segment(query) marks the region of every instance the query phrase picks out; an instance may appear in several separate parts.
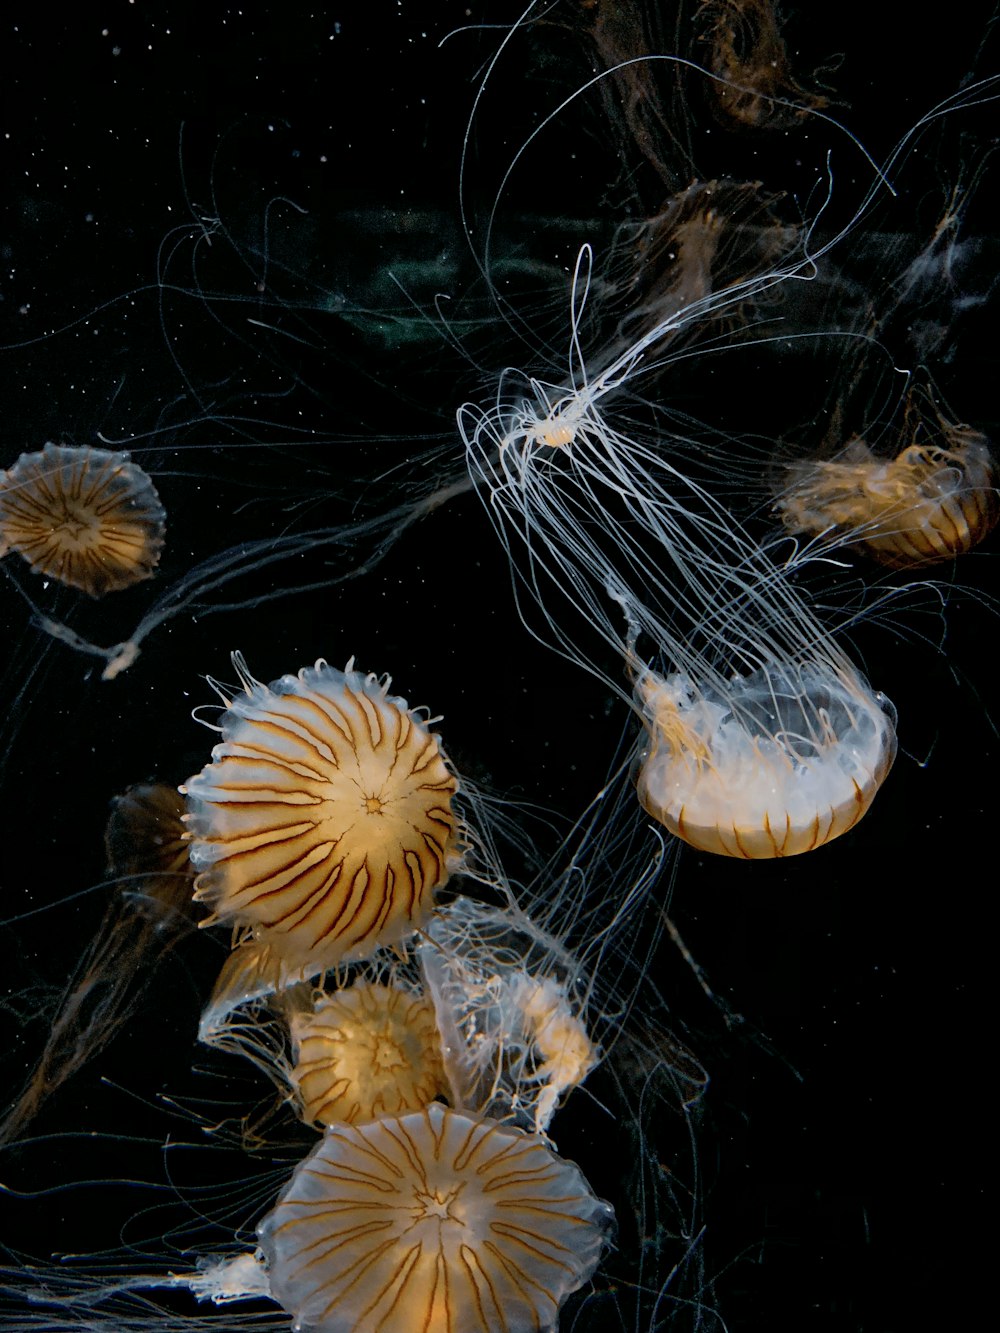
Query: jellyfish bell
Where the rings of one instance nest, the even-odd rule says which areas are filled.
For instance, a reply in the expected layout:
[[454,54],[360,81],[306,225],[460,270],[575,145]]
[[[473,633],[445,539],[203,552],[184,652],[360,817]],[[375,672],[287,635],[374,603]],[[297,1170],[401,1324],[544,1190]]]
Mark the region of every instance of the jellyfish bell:
[[788,468],[788,483],[775,505],[789,531],[863,552],[887,568],[917,568],[946,561],[968,552],[987,536],[1000,518],[996,465],[985,437],[968,427],[953,427],[941,442],[910,443],[893,458],[880,457],[861,439],[852,440],[836,459],[794,464]]
[[259,1223],[258,1238],[267,1263],[270,1293],[307,1333],[452,1333],[494,1333],[543,1333],[556,1327],[560,1307],[596,1270],[613,1224],[613,1209],[595,1196],[577,1166],[558,1157],[540,1138],[433,1103],[422,1111],[356,1125],[334,1125],[296,1170],[274,1209]]
[[153,576],[164,542],[165,512],[149,476],[125,453],[93,448],[58,445],[50,442],[41,451],[22,455],[10,470],[0,476],[0,556],[16,549],[38,574],[48,575],[95,598]]
[[392,985],[374,983],[361,978],[345,989],[316,993],[310,1011],[294,1013],[289,1023],[294,1059],[291,1075],[304,1120],[318,1124],[355,1123],[421,1109],[446,1092],[447,1088],[433,1006],[423,995]]
[[436,894],[462,860],[462,842],[452,801],[458,786],[434,731],[404,700],[389,693],[390,678],[331,668],[324,660],[266,686],[252,678],[240,656],[233,655],[244,691],[227,700],[211,762],[185,785],[192,863],[199,872],[194,896],[213,910],[206,924],[224,920],[246,929],[277,965],[304,977],[371,954],[380,946],[398,944],[429,920]]
[[782,857],[808,852],[847,832],[864,815],[893,762],[896,746],[893,706],[883,697],[872,693],[858,676],[812,661],[801,667],[761,667],[748,675],[732,677],[724,691],[711,684],[698,688],[689,676],[677,672],[664,678],[647,669],[635,686],[648,734],[637,762],[636,786],[643,808],[678,837],[698,849],[746,859]]

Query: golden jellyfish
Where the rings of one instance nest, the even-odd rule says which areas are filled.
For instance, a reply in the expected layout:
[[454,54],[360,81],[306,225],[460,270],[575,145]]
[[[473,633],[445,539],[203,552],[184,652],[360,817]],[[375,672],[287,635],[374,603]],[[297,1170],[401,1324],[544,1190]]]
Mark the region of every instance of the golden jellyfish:
[[125,453],[93,448],[59,445],[50,442],[39,452],[22,455],[10,470],[0,475],[0,557],[15,549],[37,573],[55,578],[96,598],[153,576],[164,542],[165,512],[149,476]]
[[[605,397],[627,389],[652,349],[683,322],[744,298],[741,284],[666,319],[591,378],[579,342],[580,319],[590,282],[590,254],[585,247],[578,261],[571,308],[570,383],[562,387],[531,378],[518,397],[510,376],[491,411],[467,405],[458,412],[470,473],[511,562],[522,618],[531,628],[529,602],[542,617],[538,636],[590,670],[634,707],[646,730],[635,757],[638,793],[644,808],[670,831],[701,850],[750,859],[788,856],[815,849],[851,829],[868,809],[896,756],[895,712],[883,695],[872,690],[796,588],[794,563],[778,561],[708,488],[673,463],[669,437],[646,444],[633,430],[616,430],[602,409]],[[581,644],[594,642],[595,633],[622,658],[634,689],[627,690]],[[640,655],[649,641],[653,665]]]
[[290,1074],[305,1121],[322,1125],[362,1122],[373,1118],[419,1110],[448,1092],[433,1005],[424,997],[395,985],[382,985],[362,979],[336,993],[318,993],[310,1012],[292,1014],[289,1023],[295,1061]]
[[206,924],[223,921],[245,928],[283,971],[305,977],[373,954],[380,945],[396,945],[429,920],[437,893],[461,860],[461,843],[451,801],[458,786],[434,731],[403,699],[389,694],[390,678],[331,668],[324,660],[266,686],[253,678],[239,654],[232,657],[244,690],[233,698],[220,689],[226,704],[211,762],[182,789],[187,799],[192,862],[198,872],[194,897],[212,908]]
[[258,1227],[258,1239],[266,1260],[271,1293],[305,1333],[543,1333],[555,1329],[560,1305],[596,1270],[614,1220],[612,1207],[595,1196],[578,1168],[557,1156],[540,1138],[484,1119],[475,1119],[433,1103],[422,1111],[358,1125],[335,1125],[300,1165],[276,1205]]
[[[620,1021],[641,989],[649,1003],[648,965],[658,932],[643,929],[641,908],[663,865],[665,848],[636,836],[630,794],[617,786],[594,801],[550,860],[538,861],[530,881],[512,885],[498,852],[495,825],[470,791],[475,820],[466,832],[477,852],[462,874],[488,891],[488,903],[460,893],[437,907],[406,958],[389,949],[338,969],[314,989],[275,967],[251,933],[231,950],[200,1018],[199,1040],[254,1063],[308,1122],[354,1121],[419,1108],[437,1097],[457,1109],[545,1134],[556,1112],[606,1056],[620,1036]],[[524,828],[517,830],[523,851],[530,848]]]
[[788,470],[788,484],[775,506],[791,532],[858,549],[889,568],[913,568],[949,560],[968,552],[992,530],[1000,517],[996,467],[985,437],[968,427],[953,426],[936,441],[910,443],[893,458],[880,457],[861,439],[853,439],[836,459],[793,464]]

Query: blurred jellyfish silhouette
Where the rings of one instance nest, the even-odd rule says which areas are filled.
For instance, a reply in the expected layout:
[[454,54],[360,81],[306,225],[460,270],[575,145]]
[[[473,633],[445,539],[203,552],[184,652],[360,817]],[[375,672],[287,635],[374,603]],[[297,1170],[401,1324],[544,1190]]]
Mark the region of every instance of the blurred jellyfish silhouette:
[[0,556],[16,550],[38,574],[50,576],[95,598],[154,576],[164,542],[165,513],[151,480],[127,453],[47,443],[40,452],[22,455],[0,479]]
[[0,1120],[0,1144],[21,1138],[43,1105],[65,1082],[99,1054],[124,1025],[170,951],[195,928],[191,891],[193,878],[182,822],[183,803],[176,790],[163,784],[138,784],[114,799],[105,834],[110,901],[96,934],[84,950],[52,1018],[41,1057],[18,1097]]
[[777,6],[772,0],[703,0],[695,20],[699,43],[708,51],[707,65],[715,78],[706,84],[706,94],[719,120],[730,128],[777,131],[806,120],[809,112],[824,108],[829,101],[821,92],[801,86],[793,74]]
[[852,439],[835,459],[789,465],[787,486],[775,504],[786,526],[795,533],[861,551],[889,568],[916,568],[951,560],[971,550],[993,529],[1000,514],[995,463],[984,435],[960,424],[942,431],[938,441],[908,444],[894,457],[885,458],[873,452],[863,439]]

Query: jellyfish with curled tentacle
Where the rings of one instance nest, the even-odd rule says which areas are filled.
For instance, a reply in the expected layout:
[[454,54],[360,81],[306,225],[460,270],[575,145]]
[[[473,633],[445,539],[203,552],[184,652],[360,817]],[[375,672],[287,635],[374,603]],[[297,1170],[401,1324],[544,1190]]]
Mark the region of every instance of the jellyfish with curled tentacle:
[[596,1270],[613,1224],[613,1209],[594,1195],[578,1167],[558,1157],[540,1138],[434,1104],[418,1113],[332,1128],[296,1170],[275,1207],[258,1226],[259,1245],[266,1258],[270,1293],[308,1333],[492,1333],[543,1333],[556,1327],[560,1305]]
[[461,840],[451,802],[458,785],[434,731],[404,700],[389,693],[389,678],[335,669],[322,662],[266,686],[251,677],[239,655],[233,657],[244,691],[232,697],[219,687],[226,704],[211,762],[185,784],[192,862],[198,874],[194,896],[213,910],[205,924],[224,920],[244,929],[248,951],[233,969],[232,988],[241,995],[246,988],[246,972],[253,969],[262,989],[273,989],[371,954],[382,945],[397,945],[429,920],[436,894],[461,861]]
[[460,896],[438,908],[415,951],[424,991],[433,1003],[448,1083],[448,1099],[453,1107],[545,1135],[557,1111],[613,1053],[637,1004],[651,1014],[660,1002],[650,973],[662,926],[643,911],[670,855],[665,839],[651,841],[633,820],[631,795],[614,777],[608,781],[552,858],[528,882],[513,886],[496,865],[486,897]]
[[25,454],[0,478],[0,556],[16,550],[38,574],[50,576],[95,598],[153,576],[164,542],[165,512],[149,476],[124,453],[93,448],[59,445],[49,442],[40,452]]
[[[459,414],[471,476],[511,560],[522,618],[531,627],[526,601],[537,604],[544,626],[537,632],[573,662],[581,661],[633,704],[645,727],[635,766],[642,805],[671,832],[702,850],[751,859],[789,856],[816,848],[850,829],[865,813],[896,755],[894,711],[884,696],[873,691],[819,620],[793,582],[794,564],[780,563],[709,490],[674,464],[664,443],[644,444],[634,431],[614,428],[602,400],[626,389],[665,330],[652,330],[591,380],[583,359],[577,330],[589,280],[590,255],[581,251],[574,284],[569,388],[531,380],[518,397],[505,388],[492,411],[465,406]],[[633,684],[631,697],[598,660],[588,660],[580,646],[595,630],[624,661]],[[735,288],[718,299],[737,300]],[[654,658],[643,661],[647,640]]]

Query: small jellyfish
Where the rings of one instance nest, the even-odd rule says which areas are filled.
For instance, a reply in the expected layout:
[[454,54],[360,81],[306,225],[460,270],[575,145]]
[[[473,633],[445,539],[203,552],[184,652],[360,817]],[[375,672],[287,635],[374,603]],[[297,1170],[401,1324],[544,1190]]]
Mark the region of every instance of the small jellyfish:
[[182,911],[186,917],[193,871],[190,864],[188,843],[184,835],[184,802],[176,788],[162,783],[139,783],[112,799],[111,812],[105,832],[105,846],[109,871],[126,887],[126,879],[134,879],[133,891],[141,891],[154,900],[150,910],[155,913]]
[[16,549],[34,570],[97,598],[153,576],[164,542],[165,512],[150,478],[126,453],[48,443],[39,452],[22,455],[10,470],[0,476],[0,557]]
[[45,1043],[36,1065],[16,1099],[0,1119],[0,1145],[19,1138],[48,1099],[101,1051],[133,1017],[141,998],[172,949],[194,929],[191,895],[192,872],[183,835],[181,800],[175,788],[162,784],[137,784],[113,799],[105,836],[111,899],[95,935],[87,944],[51,1019]]
[[271,1294],[306,1333],[536,1333],[555,1329],[561,1303],[595,1272],[614,1221],[613,1208],[595,1196],[578,1167],[558,1157],[541,1139],[484,1119],[474,1119],[434,1103],[422,1111],[356,1126],[335,1125],[296,1170],[274,1209],[260,1223],[257,1236],[267,1261]]
[[213,910],[205,925],[222,920],[250,930],[255,946],[266,951],[275,966],[302,978],[372,954],[381,945],[396,945],[429,920],[435,895],[461,861],[461,842],[451,802],[458,786],[434,731],[403,699],[389,694],[389,678],[332,668],[324,661],[265,686],[253,678],[237,653],[233,659],[245,692],[227,700],[220,728],[223,742],[214,748],[211,762],[182,789],[187,798],[192,863],[199,872],[194,896]]
[[895,458],[878,457],[862,439],[853,439],[836,459],[797,463],[789,466],[787,487],[775,504],[786,526],[792,532],[857,549],[889,568],[914,568],[949,560],[970,551],[994,528],[1000,515],[996,468],[986,438],[968,427],[953,426],[938,441],[908,444]]
[[536,925],[513,902],[497,907],[460,897],[436,913],[419,948],[419,959],[441,1033],[451,1104],[540,1133],[545,1133],[559,1104],[599,1063],[599,1050],[586,1025],[590,980],[586,967],[561,942]]
[[289,1024],[295,1060],[291,1075],[305,1121],[322,1125],[359,1122],[421,1109],[448,1091],[433,1006],[425,997],[399,987],[376,984],[363,979],[335,993],[318,993],[309,1012],[292,1014]]

